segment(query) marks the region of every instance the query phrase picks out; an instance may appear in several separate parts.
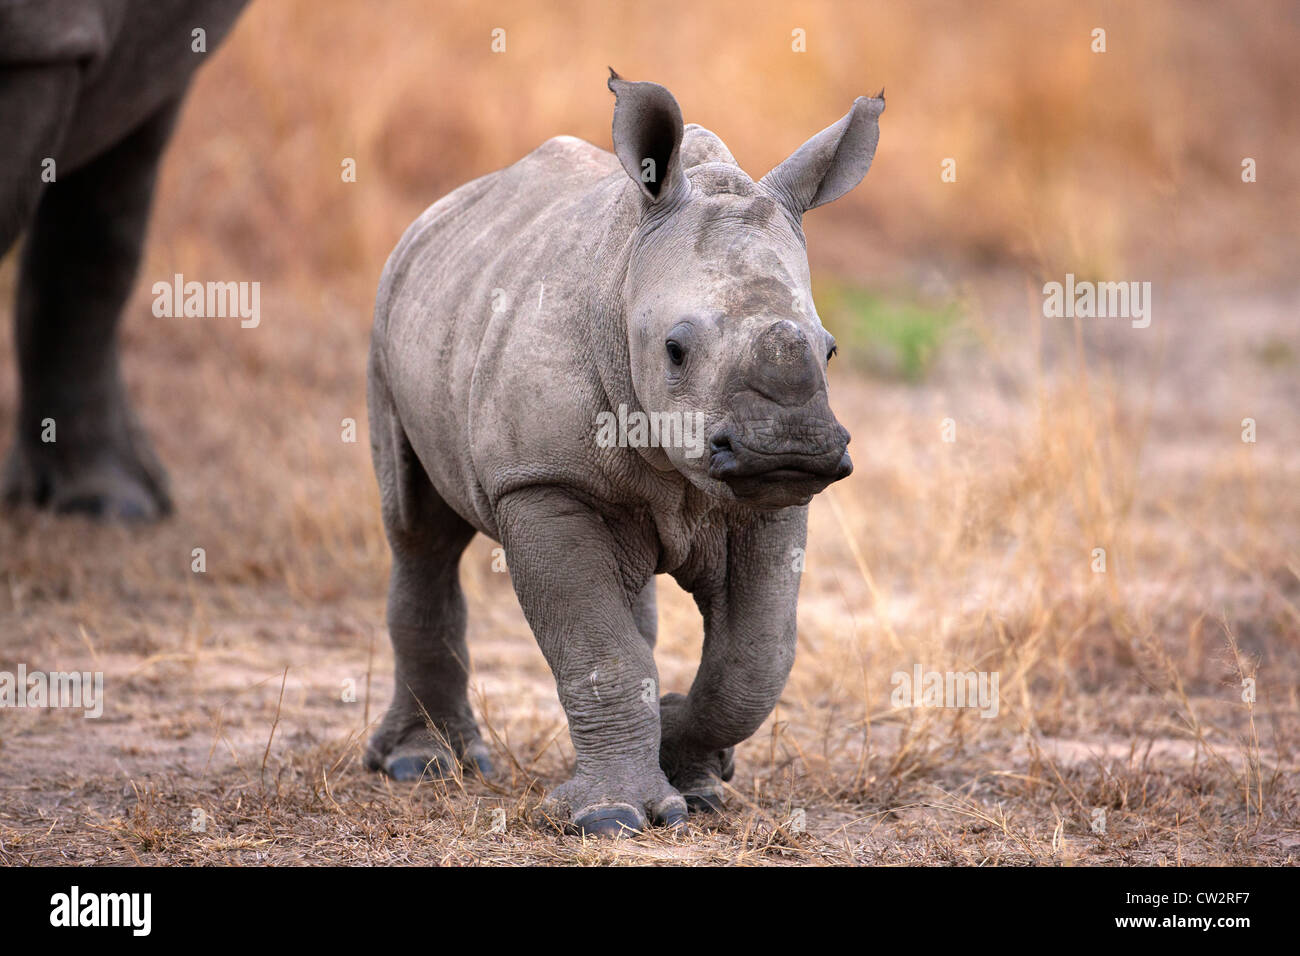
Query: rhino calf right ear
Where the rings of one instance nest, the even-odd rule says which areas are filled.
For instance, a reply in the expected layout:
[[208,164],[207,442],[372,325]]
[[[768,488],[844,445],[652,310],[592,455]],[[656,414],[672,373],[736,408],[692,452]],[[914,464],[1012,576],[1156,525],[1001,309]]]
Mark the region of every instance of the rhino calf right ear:
[[836,199],[848,192],[863,179],[873,159],[879,136],[878,118],[885,106],[884,89],[875,97],[859,97],[848,114],[807,141],[788,158],[762,178],[761,184],[775,194],[797,220],[808,210]]
[[680,152],[684,129],[680,107],[670,92],[658,83],[624,81],[611,67],[608,87],[616,96],[612,133],[614,151],[626,171],[650,202],[658,203],[674,197],[686,184],[681,167]]

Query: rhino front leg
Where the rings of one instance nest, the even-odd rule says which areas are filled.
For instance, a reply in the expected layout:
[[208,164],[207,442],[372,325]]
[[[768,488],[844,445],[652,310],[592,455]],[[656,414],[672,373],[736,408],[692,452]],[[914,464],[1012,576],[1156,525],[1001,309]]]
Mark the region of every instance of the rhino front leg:
[[687,819],[684,798],[671,786],[659,764],[660,737],[657,672],[650,649],[632,610],[654,564],[644,543],[617,539],[601,516],[563,491],[533,487],[510,494],[498,506],[498,520],[513,582],[524,612],[555,677],[560,700],[567,717],[577,761],[573,777],[550,793],[543,809],[552,820],[585,835],[615,836],[643,829],[649,822],[676,827]]
[[807,507],[788,508],[729,531],[725,561],[715,561],[682,583],[693,593],[704,615],[705,633],[701,664],[688,695],[668,694],[661,700],[662,740],[660,759],[665,772],[693,810],[714,811],[722,809],[722,781],[729,780],[734,770],[733,747],[753,734],[776,707],[794,661],[798,587],[797,552],[806,542]]
[[158,163],[171,131],[178,101],[168,104],[104,155],[48,184],[37,207],[21,261],[16,313],[16,342],[21,382],[17,436],[4,476],[5,500],[112,518],[153,520],[172,509],[164,472],[129,406],[118,363],[117,326],[138,268]]

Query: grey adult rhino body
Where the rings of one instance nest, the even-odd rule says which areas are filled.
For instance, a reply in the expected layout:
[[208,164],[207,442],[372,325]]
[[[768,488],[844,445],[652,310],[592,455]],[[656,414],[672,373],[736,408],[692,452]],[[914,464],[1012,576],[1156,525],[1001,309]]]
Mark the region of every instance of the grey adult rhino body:
[[[501,541],[519,601],[555,676],[577,757],[574,775],[547,798],[551,818],[591,834],[680,822],[691,808],[715,809],[732,768],[732,747],[756,731],[779,699],[794,658],[798,549],[804,547],[807,501],[850,470],[847,436],[828,405],[825,367],[834,346],[812,306],[801,216],[860,182],[874,153],[883,98],[858,98],[852,110],[757,183],[741,171],[717,136],[695,125],[684,129],[677,103],[664,87],[613,78],[615,155],[571,137],[554,138],[515,165],[467,184],[431,206],[406,232],[387,263],[378,292],[369,366],[371,441],[393,562],[387,614],[396,658],[395,699],[367,751],[367,764],[404,780],[450,771],[455,760],[487,768],[487,755],[467,701],[466,607],[457,578],[460,555],[476,532]],[[689,693],[660,695],[652,650],[656,634],[654,575],[669,573],[696,598],[706,623],[702,662]],[[648,413],[682,424],[667,441],[608,442],[610,421]],[[689,440],[689,422],[703,422],[703,444]]]
[[[0,255],[29,228],[21,263],[15,318],[21,388],[15,443],[3,472],[3,497],[8,501],[123,518],[156,518],[170,509],[165,476],[128,405],[117,359],[116,328],[138,267],[158,164],[191,77],[207,56],[195,50],[194,30],[202,29],[206,51],[214,51],[246,0],[0,0]],[[56,441],[43,441],[45,420],[54,421]]]

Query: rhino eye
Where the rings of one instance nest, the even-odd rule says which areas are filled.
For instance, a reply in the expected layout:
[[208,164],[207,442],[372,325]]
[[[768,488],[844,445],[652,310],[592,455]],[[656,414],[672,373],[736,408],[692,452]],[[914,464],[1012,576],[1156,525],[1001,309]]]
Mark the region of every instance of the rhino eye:
[[684,351],[681,345],[677,342],[673,340],[668,340],[666,344],[666,348],[668,356],[673,365],[678,366],[682,365],[684,358]]

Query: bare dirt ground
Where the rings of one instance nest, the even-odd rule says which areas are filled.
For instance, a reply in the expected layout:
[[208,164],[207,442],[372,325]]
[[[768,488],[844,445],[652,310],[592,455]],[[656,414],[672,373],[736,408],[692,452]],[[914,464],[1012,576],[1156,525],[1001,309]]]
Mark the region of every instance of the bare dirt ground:
[[[382,619],[386,564],[364,427],[361,318],[308,318],[294,302],[271,302],[258,335],[198,319],[154,335],[140,301],[126,332],[127,378],[173,472],[179,515],[161,526],[126,530],[20,511],[0,523],[0,655],[5,669],[104,671],[105,716],[86,720],[77,711],[0,711],[0,861],[7,863],[670,863],[1099,864],[1294,863],[1300,853],[1296,782],[1300,642],[1294,298],[1205,289],[1166,305],[1149,329],[1039,319],[1036,290],[1005,276],[951,290],[963,305],[961,325],[925,387],[860,376],[847,362],[833,380],[833,403],[854,435],[855,475],[815,501],[800,612],[799,660],[777,713],[739,751],[726,814],[696,821],[689,834],[587,844],[535,825],[539,797],[566,776],[572,755],[552,680],[486,540],[476,541],[464,559],[477,711],[494,744],[496,777],[399,786],[359,767],[360,744],[388,701],[392,663]],[[998,672],[999,712],[891,707],[891,674],[914,669]],[[662,578],[659,665],[664,689],[685,690],[697,661],[702,628],[690,599]],[[0,355],[0,419],[13,416],[10,341]],[[1240,419],[1258,420],[1258,442],[1242,443]],[[358,419],[357,442],[341,441],[342,419]],[[1256,678],[1258,700],[1242,701],[1242,677]],[[192,548],[205,549],[206,572],[192,571]],[[1093,547],[1106,548],[1106,572],[1094,572]],[[942,419],[955,420],[955,442],[942,441]],[[1193,323],[1200,337],[1172,334]]]

